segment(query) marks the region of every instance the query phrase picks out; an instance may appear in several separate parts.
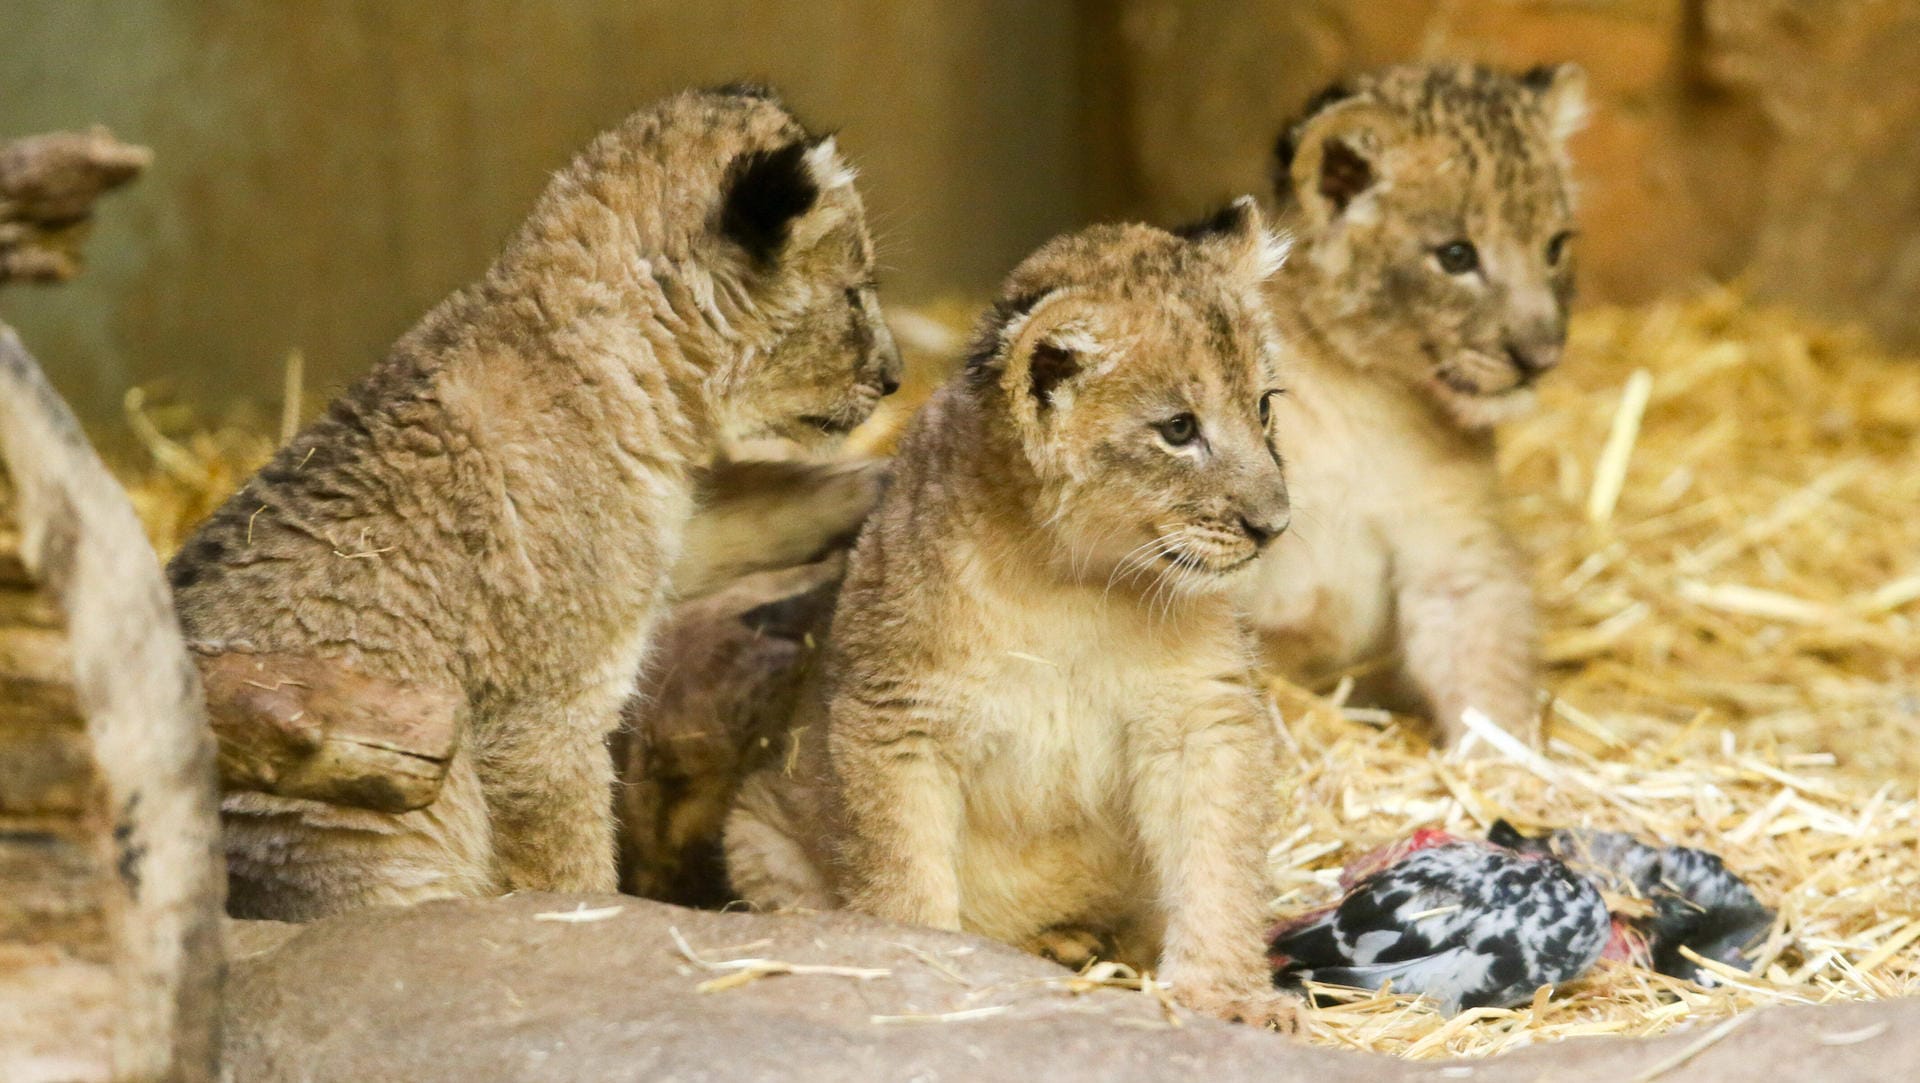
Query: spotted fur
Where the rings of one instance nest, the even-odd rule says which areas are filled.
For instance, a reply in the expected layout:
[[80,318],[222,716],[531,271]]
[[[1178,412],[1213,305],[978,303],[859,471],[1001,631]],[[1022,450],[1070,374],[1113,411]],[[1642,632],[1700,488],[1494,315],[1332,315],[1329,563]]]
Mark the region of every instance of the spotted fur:
[[[1268,290],[1274,315],[1301,359],[1278,410],[1300,522],[1265,558],[1242,598],[1276,665],[1296,679],[1315,685],[1358,670],[1363,698],[1433,716],[1443,740],[1459,740],[1465,710],[1478,709],[1509,730],[1527,732],[1537,720],[1533,606],[1525,563],[1496,521],[1490,425],[1531,405],[1535,383],[1559,361],[1572,285],[1572,191],[1564,140],[1579,120],[1581,78],[1571,67],[1522,78],[1478,67],[1446,64],[1399,67],[1356,77],[1322,95],[1278,143],[1278,197],[1298,250]],[[1470,245],[1478,266],[1464,271],[1454,244]]]

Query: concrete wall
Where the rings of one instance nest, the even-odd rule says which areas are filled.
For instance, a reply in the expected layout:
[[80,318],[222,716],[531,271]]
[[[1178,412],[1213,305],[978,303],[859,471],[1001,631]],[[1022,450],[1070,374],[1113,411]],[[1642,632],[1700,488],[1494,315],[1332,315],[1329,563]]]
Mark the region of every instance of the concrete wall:
[[311,386],[335,387],[370,362],[431,303],[479,271],[551,171],[596,130],[671,89],[748,75],[772,78],[816,125],[838,128],[857,163],[881,234],[886,293],[897,300],[983,291],[1039,240],[1093,217],[1182,218],[1230,194],[1262,187],[1272,135],[1314,90],[1350,70],[1419,57],[1464,56],[1512,66],[1570,58],[1588,66],[1597,111],[1576,145],[1585,194],[1580,262],[1587,299],[1633,300],[1745,273],[1762,294],[1867,322],[1901,346],[1920,341],[1920,0],[433,0],[0,0],[0,136],[101,122],[158,152],[152,174],[106,203],[87,275],[65,288],[0,294],[0,316],[17,323],[86,415],[111,420],[125,387],[163,377],[204,405],[250,396],[272,406],[288,349],[306,352]]
[[165,377],[185,397],[211,406],[241,395],[276,401],[286,351],[303,349],[312,388],[336,386],[366,366],[431,303],[481,270],[551,172],[595,132],[664,92],[746,76],[771,78],[813,125],[840,129],[882,236],[883,289],[899,298],[986,289],[1029,248],[1078,220],[1072,10],[1064,4],[922,0],[452,0],[351,3],[340,0],[7,0],[0,4],[0,137],[99,122],[157,152],[155,168],[132,189],[105,202],[83,277],[56,290],[13,289],[0,296],[0,316],[17,325],[85,415],[111,422],[126,386]]

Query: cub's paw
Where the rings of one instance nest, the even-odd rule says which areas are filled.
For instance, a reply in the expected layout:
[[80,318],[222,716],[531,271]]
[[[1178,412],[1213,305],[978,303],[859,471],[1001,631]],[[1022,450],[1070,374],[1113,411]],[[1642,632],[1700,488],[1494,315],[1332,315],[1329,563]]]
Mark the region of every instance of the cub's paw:
[[1098,959],[1112,956],[1114,948],[1108,937],[1093,929],[1072,925],[1056,925],[1043,930],[1021,945],[1025,950],[1077,971]]
[[1246,989],[1208,985],[1188,986],[1175,985],[1170,991],[1175,1002],[1199,1014],[1291,1034],[1299,1031],[1302,1002],[1298,997],[1274,990]]

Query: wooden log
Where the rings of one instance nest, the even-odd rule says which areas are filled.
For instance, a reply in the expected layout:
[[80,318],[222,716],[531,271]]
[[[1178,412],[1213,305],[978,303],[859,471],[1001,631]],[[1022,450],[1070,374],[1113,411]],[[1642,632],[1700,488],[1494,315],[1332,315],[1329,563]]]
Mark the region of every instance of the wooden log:
[[79,244],[97,198],[131,181],[152,162],[148,149],[119,142],[103,127],[84,132],[62,132],[27,137],[0,146],[0,281],[64,281],[79,272]]
[[360,673],[335,660],[287,653],[224,653],[201,655],[197,660],[206,692],[209,718],[217,738],[222,788],[257,791],[388,812],[401,812],[425,806],[437,796],[457,744],[464,701],[455,691],[405,685]]
[[101,884],[109,873],[98,855],[91,822],[64,813],[29,816],[0,813],[0,882],[7,886],[0,894],[0,944],[30,945],[64,957],[96,964],[110,962],[115,952],[107,924]]
[[66,630],[62,650],[57,630],[18,629],[7,636],[9,675],[17,684],[69,682],[82,715],[94,773],[90,815],[9,819],[0,834],[13,843],[5,857],[25,863],[0,871],[0,895],[51,867],[54,883],[72,882],[46,855],[35,861],[31,846],[43,842],[51,855],[76,825],[87,833],[102,874],[94,878],[112,974],[106,987],[111,1005],[83,1004],[58,992],[69,987],[50,980],[18,1000],[0,983],[0,1017],[37,1019],[47,1031],[70,1033],[81,1016],[110,1024],[106,1069],[114,1080],[210,1081],[217,1077],[224,869],[219,845],[213,747],[196,672],[181,638],[159,565],[126,495],[94,454],[73,417],[12,331],[0,324],[0,459],[14,486],[9,505],[18,522],[19,574],[47,591]]
[[[107,928],[104,887],[111,873],[100,840],[104,824],[83,716],[74,687],[62,622],[53,600],[27,577],[18,532],[11,528],[10,497],[0,470],[0,886],[0,944],[12,951],[0,970],[0,1001],[48,1001],[50,989],[112,989],[112,939]],[[71,1051],[92,1047],[93,1059],[105,1064],[107,1026],[99,1009],[109,1008],[95,995],[91,1017],[84,1003],[60,1003]],[[28,1020],[13,1034],[0,1022],[0,1049],[15,1051],[41,1043]],[[17,969],[23,955],[40,965]]]
[[844,555],[836,553],[812,564],[751,574],[706,597],[679,605],[657,637],[656,648],[612,743],[619,780],[614,803],[620,827],[622,885],[629,893],[689,905],[721,905],[730,899],[721,863],[720,832],[738,786],[750,771],[787,754],[788,734],[818,643],[824,639],[844,570]]

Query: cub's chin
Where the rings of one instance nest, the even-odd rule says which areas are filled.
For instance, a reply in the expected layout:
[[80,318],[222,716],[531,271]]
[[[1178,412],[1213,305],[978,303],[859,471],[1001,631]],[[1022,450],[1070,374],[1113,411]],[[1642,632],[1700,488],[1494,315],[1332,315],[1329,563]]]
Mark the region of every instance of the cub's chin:
[[1470,430],[1484,430],[1526,416],[1537,407],[1537,391],[1532,385],[1517,384],[1505,389],[1488,392],[1459,387],[1436,375],[1429,384],[1431,393],[1440,406],[1460,427]]
[[1261,550],[1250,548],[1245,551],[1212,552],[1172,551],[1162,556],[1162,563],[1172,570],[1169,575],[1177,592],[1189,595],[1211,595],[1227,591],[1236,583],[1251,573],[1258,560]]

